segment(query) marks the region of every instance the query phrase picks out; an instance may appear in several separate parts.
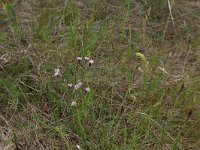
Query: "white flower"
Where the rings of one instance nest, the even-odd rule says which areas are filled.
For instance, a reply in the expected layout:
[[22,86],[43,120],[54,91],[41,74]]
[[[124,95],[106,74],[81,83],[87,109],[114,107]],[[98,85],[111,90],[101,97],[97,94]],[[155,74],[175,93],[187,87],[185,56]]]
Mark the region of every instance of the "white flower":
[[56,69],[55,70],[54,76],[56,76],[54,77],[61,76],[61,70],[62,69],[58,68]]
[[90,59],[92,60],[89,60],[89,65],[90,67],[93,63],[94,65],[94,60]]
[[87,65],[89,62],[90,58],[88,57],[84,57],[84,58],[85,61],[84,61]]
[[79,89],[83,84],[80,80],[80,82],[78,84],[74,85],[75,90]]
[[91,59],[88,57],[84,57],[85,60],[88,61]]
[[74,84],[69,83],[68,86],[69,87],[71,88],[73,85]]
[[78,64],[79,63],[82,61],[82,57],[77,57]]
[[76,101],[72,101],[71,105],[72,107],[76,107],[77,106],[77,102]]
[[90,92],[91,90],[88,86],[85,90],[85,92]]

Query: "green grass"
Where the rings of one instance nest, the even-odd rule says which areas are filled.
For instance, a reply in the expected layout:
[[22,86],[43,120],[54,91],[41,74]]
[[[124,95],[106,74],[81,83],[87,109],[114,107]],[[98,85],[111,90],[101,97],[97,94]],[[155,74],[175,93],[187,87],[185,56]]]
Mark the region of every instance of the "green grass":
[[[169,150],[196,149],[200,148],[200,92],[200,67],[199,46],[200,32],[199,28],[200,7],[196,5],[195,12],[190,0],[183,3],[181,0],[171,1],[172,10],[175,26],[173,26],[167,2],[158,0],[138,1],[127,0],[123,1],[117,0],[74,0],[57,0],[27,1],[23,0],[7,1],[1,0],[0,7],[0,149],[45,149],[49,150],[58,149],[78,149],[77,144],[82,150],[93,149],[112,150],[131,149],[165,149]],[[76,57],[89,57],[94,60],[94,64],[90,66],[82,60],[79,64]],[[80,81],[84,84],[78,91],[68,85],[69,83],[76,84]],[[54,69],[61,67],[62,76],[54,77]],[[77,106],[70,106],[73,101],[77,101]],[[91,88],[91,92],[84,92],[87,87]]]

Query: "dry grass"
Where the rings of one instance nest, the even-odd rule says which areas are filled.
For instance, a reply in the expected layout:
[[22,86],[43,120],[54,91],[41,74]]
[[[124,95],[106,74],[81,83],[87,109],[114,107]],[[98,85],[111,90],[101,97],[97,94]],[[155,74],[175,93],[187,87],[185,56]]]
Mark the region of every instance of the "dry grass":
[[[60,149],[165,149],[198,149],[200,145],[199,105],[200,92],[200,71],[199,42],[200,36],[199,25],[200,7],[197,1],[165,1],[161,0],[135,1],[128,0],[124,1],[116,0],[74,0],[64,1],[60,0],[52,1],[44,0],[40,1],[22,0],[16,0],[11,3],[2,0],[0,7],[0,149],[4,150],[15,149],[43,149],[47,150]],[[84,60],[80,63],[75,59],[79,56],[83,57],[87,56],[94,60],[94,64],[90,67]],[[68,83],[77,84],[80,79],[84,85],[78,90],[68,87]],[[62,76],[54,77],[54,69],[61,67]],[[72,101],[76,101],[78,106],[71,106]],[[85,92],[86,87],[90,87],[90,92]]]

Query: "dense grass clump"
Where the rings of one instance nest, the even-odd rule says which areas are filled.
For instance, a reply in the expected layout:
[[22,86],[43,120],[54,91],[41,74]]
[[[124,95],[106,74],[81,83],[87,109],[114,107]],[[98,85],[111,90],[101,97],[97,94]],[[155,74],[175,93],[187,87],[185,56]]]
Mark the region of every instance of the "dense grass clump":
[[41,149],[50,150],[59,149],[77,149],[81,150],[98,149],[105,150],[114,149],[175,149],[198,149],[200,145],[200,65],[199,48],[200,32],[199,28],[200,20],[200,7],[198,2],[189,0],[184,1],[178,0],[127,0],[123,1],[119,0],[16,0],[12,1],[0,0],[0,149],[26,149],[30,150]]

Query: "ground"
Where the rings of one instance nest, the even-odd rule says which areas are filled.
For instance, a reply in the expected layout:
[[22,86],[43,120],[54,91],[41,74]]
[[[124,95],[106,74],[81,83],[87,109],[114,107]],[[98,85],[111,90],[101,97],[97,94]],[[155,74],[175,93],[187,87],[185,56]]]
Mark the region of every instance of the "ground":
[[40,149],[50,150],[59,149],[80,149],[84,150],[95,149],[105,150],[110,149],[164,149],[168,150],[175,149],[198,149],[200,145],[200,47],[200,2],[192,0],[82,0],[0,0],[0,150],[23,149],[31,150]]

